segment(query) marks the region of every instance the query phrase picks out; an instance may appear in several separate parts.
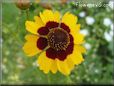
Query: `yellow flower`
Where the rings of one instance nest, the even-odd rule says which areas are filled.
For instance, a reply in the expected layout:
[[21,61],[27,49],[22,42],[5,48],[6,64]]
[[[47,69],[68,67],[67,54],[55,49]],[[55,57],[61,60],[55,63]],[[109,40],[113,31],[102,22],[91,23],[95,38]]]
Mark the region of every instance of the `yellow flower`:
[[27,31],[31,32],[33,34],[29,34],[25,36],[26,42],[24,45],[23,49],[25,53],[29,56],[33,56],[41,52],[40,57],[39,55],[37,63],[38,62],[40,70],[42,70],[45,72],[43,73],[48,73],[50,70],[52,73],[56,73],[58,71],[65,75],[69,75],[74,66],[79,64],[84,61],[84,60],[81,54],[85,52],[85,48],[82,45],[84,41],[84,34],[83,36],[80,32],[79,34],[80,28],[80,24],[77,24],[77,17],[70,13],[69,12],[65,13],[63,17],[61,19],[60,13],[57,11],[53,12],[50,10],[46,10],[42,12],[44,13],[40,13],[40,16],[35,16],[34,19],[36,21],[26,21],[26,23],[25,23]]

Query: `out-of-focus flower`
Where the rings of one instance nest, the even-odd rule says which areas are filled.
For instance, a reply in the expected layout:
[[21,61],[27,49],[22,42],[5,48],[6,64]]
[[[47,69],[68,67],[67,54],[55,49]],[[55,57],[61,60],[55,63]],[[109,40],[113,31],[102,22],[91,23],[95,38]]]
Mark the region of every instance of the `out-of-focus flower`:
[[85,43],[84,45],[87,50],[90,50],[91,49],[91,45],[89,43]]
[[23,48],[24,52],[29,56],[33,56],[39,53],[41,53],[38,58],[38,63],[40,70],[42,70],[45,72],[43,73],[48,73],[50,70],[52,73],[56,73],[58,71],[65,75],[69,75],[71,71],[74,67],[74,65],[77,65],[83,62],[84,60],[82,56],[82,53],[85,53],[86,51],[84,47],[82,45],[84,41],[84,35],[80,33],[79,32],[80,28],[80,24],[77,24],[77,17],[74,15],[68,12],[63,15],[62,19],[60,24],[60,13],[57,11],[53,12],[50,10],[44,10],[43,13],[40,13],[40,18],[39,16],[35,16],[34,18],[35,22],[31,21],[26,21],[25,25],[27,30],[32,33],[25,36],[26,42]]
[[18,8],[22,10],[25,10],[29,8],[30,6],[30,0],[16,0],[16,3],[15,3]]
[[113,38],[110,33],[106,32],[104,34],[105,39],[110,42],[110,40],[111,42]]
[[112,21],[108,18],[104,18],[103,23],[105,26],[108,26],[112,24]]
[[112,31],[111,29],[109,33],[112,37],[114,34],[113,29]]
[[37,61],[33,62],[33,66],[39,67],[38,66],[40,65],[36,62]]
[[94,72],[98,74],[100,71],[97,69],[96,68]]
[[50,3],[39,3],[39,6],[40,4],[43,8],[48,9],[52,9],[52,4]]
[[110,30],[114,30],[114,24],[111,24],[110,28],[112,29]]
[[86,22],[88,25],[92,25],[95,21],[96,20],[92,17],[88,16],[87,18],[86,16]]
[[40,3],[41,0],[35,0],[35,3]]
[[83,12],[81,12],[80,11],[79,16],[83,18],[83,16],[84,18],[86,14],[83,10]]
[[109,33],[113,38],[114,34],[114,24],[111,24]]
[[24,65],[20,64],[18,64],[17,67],[21,69],[24,69],[26,67]]
[[110,0],[108,4],[111,9],[114,10],[114,1]]
[[61,2],[61,4],[63,4],[67,3],[67,0],[60,0]]
[[88,35],[89,34],[88,30],[84,29],[79,32],[85,35]]

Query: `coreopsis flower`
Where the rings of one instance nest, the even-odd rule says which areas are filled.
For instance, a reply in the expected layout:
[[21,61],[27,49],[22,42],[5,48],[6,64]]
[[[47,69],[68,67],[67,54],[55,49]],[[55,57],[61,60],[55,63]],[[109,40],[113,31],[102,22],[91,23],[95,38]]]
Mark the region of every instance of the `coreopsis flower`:
[[36,21],[26,21],[26,23],[25,23],[27,31],[31,32],[33,34],[28,34],[25,36],[26,42],[24,45],[23,49],[25,53],[29,56],[33,56],[39,53],[38,62],[37,60],[40,70],[43,70],[44,73],[48,73],[50,70],[52,73],[56,73],[58,71],[65,75],[69,75],[71,71],[74,67],[84,61],[82,54],[83,53],[85,52],[85,48],[82,45],[84,41],[84,35],[79,32],[80,30],[80,24],[77,24],[77,17],[74,15],[68,12],[64,14],[62,18],[61,17],[59,12],[57,11],[53,12],[50,10],[46,10],[41,13],[40,12],[40,16],[35,16],[34,19]]

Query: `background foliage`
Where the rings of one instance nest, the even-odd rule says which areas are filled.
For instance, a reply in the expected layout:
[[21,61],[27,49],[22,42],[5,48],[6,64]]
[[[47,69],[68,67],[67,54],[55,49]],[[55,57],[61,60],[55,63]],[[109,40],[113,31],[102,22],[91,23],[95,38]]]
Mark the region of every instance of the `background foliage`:
[[[52,9],[60,11],[63,14],[68,11],[69,11],[75,15],[77,15],[79,20],[78,23],[82,24],[81,25],[81,30],[83,30],[86,32],[86,36],[85,41],[86,39],[85,45],[87,49],[87,52],[88,53],[84,54],[85,61],[74,69],[70,75],[71,76],[67,77],[59,73],[55,74],[54,75],[50,73],[46,75],[41,71],[39,69],[36,64],[36,62],[37,56],[33,58],[28,58],[24,53],[22,49],[22,47],[25,41],[24,36],[28,33],[25,29],[25,22],[27,18],[26,13],[26,11],[22,11],[17,8],[14,3],[3,3],[2,6],[2,38],[0,39],[2,44],[2,84],[67,84],[71,83],[72,84],[89,83],[93,84],[98,83],[96,84],[101,83],[110,84],[108,83],[114,84],[113,82],[114,78],[113,65],[114,60],[113,57],[113,35],[111,40],[110,41],[103,35],[107,32],[108,34],[111,30],[110,25],[108,26],[104,25],[103,22],[105,18],[109,18],[112,22],[114,25],[113,10],[109,7],[95,7],[90,8],[86,7],[82,7],[76,6],[75,2],[69,2],[66,4],[62,4],[54,3]],[[37,3],[33,3],[30,8],[29,11],[29,19],[32,20],[34,15],[39,15],[39,12],[45,10],[42,6]],[[87,16],[91,16],[94,20],[95,21],[92,25],[88,25],[86,20]],[[79,15],[81,12],[85,12],[85,16],[83,18]],[[104,3],[109,3],[107,2],[101,2]]]

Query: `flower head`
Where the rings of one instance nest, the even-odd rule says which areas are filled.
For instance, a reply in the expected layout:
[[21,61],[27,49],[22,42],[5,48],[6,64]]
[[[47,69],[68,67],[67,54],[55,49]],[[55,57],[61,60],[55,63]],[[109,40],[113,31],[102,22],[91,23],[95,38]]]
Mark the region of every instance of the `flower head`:
[[79,13],[79,15],[81,18],[85,17],[86,13],[83,11]]
[[89,26],[90,25],[94,24],[95,20],[93,17],[87,16],[86,18],[86,22]]
[[74,67],[74,65],[77,65],[84,61],[84,60],[81,54],[85,52],[85,48],[81,45],[84,41],[84,34],[83,36],[80,32],[79,34],[80,27],[80,24],[77,24],[77,17],[70,13],[69,12],[65,13],[63,17],[61,19],[60,17],[60,13],[57,11],[53,12],[50,10],[46,10],[42,12],[44,13],[40,13],[40,16],[35,16],[34,19],[36,21],[26,21],[25,25],[27,30],[32,33],[25,36],[26,42],[23,48],[24,52],[29,56],[33,56],[41,52],[40,56],[39,54],[38,60],[39,68],[45,72],[43,73],[47,73],[50,71],[53,73],[57,73],[55,72],[59,71],[65,75],[68,75]]
[[30,0],[16,0],[16,5],[19,9],[24,10],[28,9],[30,6]]
[[109,19],[111,18],[104,18],[103,23],[105,26],[110,26],[112,23],[113,22]]

